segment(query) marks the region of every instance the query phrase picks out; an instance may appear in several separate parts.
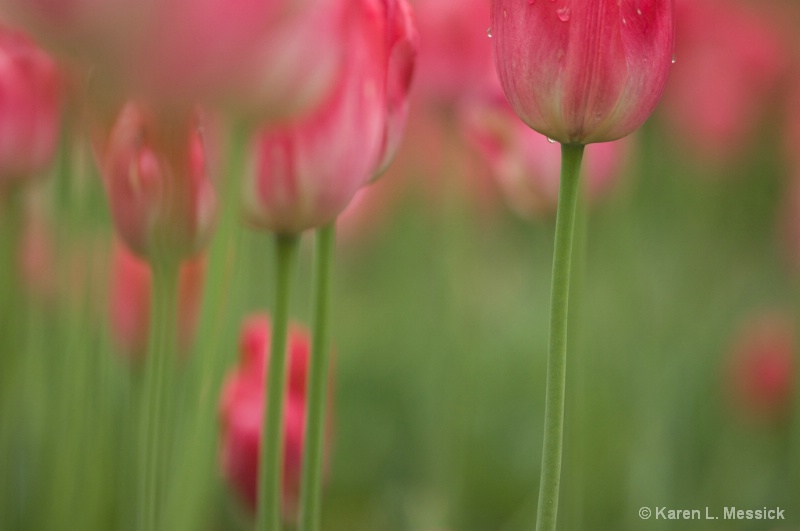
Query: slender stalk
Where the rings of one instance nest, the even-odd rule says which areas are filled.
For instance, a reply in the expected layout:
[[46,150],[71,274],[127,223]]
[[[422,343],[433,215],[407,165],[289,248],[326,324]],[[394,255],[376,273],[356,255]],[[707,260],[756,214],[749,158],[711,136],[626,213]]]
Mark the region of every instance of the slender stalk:
[[320,516],[323,455],[330,350],[329,346],[328,315],[330,300],[330,274],[335,238],[335,222],[317,230],[315,256],[313,314],[313,338],[307,389],[307,408],[301,489],[301,500],[300,531],[317,531],[320,527]]
[[139,529],[143,531],[154,531],[160,528],[161,519],[159,503],[164,499],[168,448],[168,442],[165,436],[169,426],[169,400],[177,346],[177,306],[179,262],[152,260],[152,288],[149,336],[149,342],[143,382],[140,451],[141,464]]
[[536,531],[555,531],[556,527],[563,440],[565,395],[567,330],[571,257],[576,208],[580,187],[580,169],[584,145],[562,145],[562,166],[558,205],[551,291],[550,333],[548,354],[544,437]]
[[276,272],[276,295],[273,316],[269,363],[265,365],[267,387],[266,405],[263,418],[259,461],[258,488],[257,531],[281,531],[281,484],[283,468],[283,438],[285,390],[287,375],[286,350],[291,286],[299,242],[299,235],[277,235],[275,240],[277,265]]

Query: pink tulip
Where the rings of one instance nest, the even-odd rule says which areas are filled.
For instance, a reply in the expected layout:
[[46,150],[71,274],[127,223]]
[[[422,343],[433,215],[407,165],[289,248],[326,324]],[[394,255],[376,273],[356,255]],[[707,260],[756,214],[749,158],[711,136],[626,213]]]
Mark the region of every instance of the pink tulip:
[[0,0],[10,14],[49,40],[53,49],[81,62],[93,65],[95,82],[103,84],[103,89],[162,106],[184,105],[188,102],[229,104],[248,115],[277,117],[304,109],[319,100],[331,83],[341,53],[342,28],[339,21],[347,0],[167,0],[136,2],[125,0]]
[[731,374],[731,386],[735,403],[742,413],[754,419],[769,422],[784,420],[791,409],[795,384],[794,378],[795,351],[793,330],[789,320],[781,316],[768,315],[760,317],[747,325],[736,341],[730,362]]
[[414,5],[419,24],[420,48],[417,81],[416,85],[422,95],[434,104],[451,105],[479,85],[493,68],[490,43],[487,38],[487,29],[490,23],[487,0],[418,0]]
[[726,161],[743,152],[756,135],[759,126],[777,97],[788,62],[789,45],[781,40],[780,27],[764,15],[761,7],[733,0],[679,0],[676,5],[676,61],[664,97],[663,116],[671,125],[677,138],[706,160]]
[[184,258],[198,253],[209,240],[214,223],[216,210],[216,194],[207,172],[205,149],[196,119],[157,116],[144,106],[132,102],[126,104],[118,116],[107,141],[98,141],[96,150],[117,231],[129,248],[141,257],[149,257],[155,252],[168,253],[175,258]]
[[407,113],[407,97],[412,74],[416,36],[406,0],[359,0],[351,3],[348,13],[348,38],[344,44],[348,52],[342,65],[340,75],[331,92],[319,107],[303,119],[278,127],[268,127],[261,131],[256,142],[256,172],[248,177],[245,205],[248,218],[257,226],[280,233],[296,233],[328,223],[344,210],[357,190],[369,182],[387,166],[399,144]]
[[[111,267],[111,284],[109,292],[109,313],[112,336],[124,355],[134,361],[140,361],[146,352],[150,318],[150,306],[152,283],[151,271],[148,263],[136,257],[122,243],[116,242],[114,246]],[[179,343],[184,350],[188,349],[194,337],[201,307],[205,265],[205,258],[200,256],[182,264],[179,275],[178,307],[178,331]]]
[[[260,439],[265,393],[265,366],[269,361],[270,326],[268,316],[259,315],[249,318],[243,326],[240,342],[240,365],[228,375],[223,391],[221,403],[222,432],[221,455],[222,470],[231,486],[251,511],[255,511],[256,505]],[[296,518],[301,472],[306,404],[306,382],[310,342],[307,330],[292,326],[289,333],[289,376],[285,406],[283,480],[283,512],[286,519],[292,521]]]
[[0,26],[0,188],[8,187],[40,174],[47,169],[55,154],[59,135],[62,88],[56,64],[24,34],[4,26]]
[[[561,160],[561,147],[532,130],[519,120],[503,96],[498,84],[481,97],[469,98],[460,109],[460,116],[467,138],[483,156],[512,209],[524,217],[555,213],[558,197]],[[585,180],[585,194],[589,202],[599,200],[618,180],[629,150],[629,140],[622,139],[617,141],[588,146],[585,151],[581,170]]]
[[521,119],[539,133],[565,144],[583,144],[616,140],[629,134],[642,125],[654,109],[664,89],[673,57],[673,0],[532,0],[493,0],[491,32],[498,74],[508,100]]

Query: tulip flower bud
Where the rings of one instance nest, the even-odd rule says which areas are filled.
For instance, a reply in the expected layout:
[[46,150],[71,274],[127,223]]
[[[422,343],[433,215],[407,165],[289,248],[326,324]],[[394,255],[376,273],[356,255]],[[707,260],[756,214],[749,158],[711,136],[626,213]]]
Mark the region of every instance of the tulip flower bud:
[[248,176],[245,200],[246,216],[257,226],[280,233],[296,233],[328,223],[343,211],[357,190],[368,183],[389,163],[395,152],[405,123],[408,92],[412,73],[416,38],[408,6],[404,0],[360,0],[352,2],[347,12],[348,38],[344,44],[347,50],[339,78],[323,103],[306,117],[280,127],[268,127],[258,134],[256,172]]
[[[149,333],[152,278],[149,264],[134,255],[118,241],[114,246],[111,267],[111,286],[109,292],[109,311],[111,330],[114,339],[124,355],[134,361],[140,361],[146,352]],[[205,257],[202,255],[182,263],[179,274],[178,301],[178,336],[181,347],[186,351],[193,340],[201,306],[205,266]]]
[[654,109],[664,89],[673,56],[673,0],[569,0],[549,1],[493,0],[491,33],[497,69],[502,86],[511,105],[524,122],[540,133],[563,144],[583,144],[616,140],[629,134],[642,125]]
[[25,35],[7,27],[0,26],[0,122],[0,189],[15,184],[42,173],[53,159],[58,142],[61,100],[61,85],[55,62],[42,51]]
[[111,213],[119,235],[132,251],[140,256],[150,258],[156,253],[178,259],[193,255],[200,251],[210,238],[217,206],[215,191],[207,173],[205,148],[195,120],[159,119],[142,106],[135,103],[127,103],[119,114],[107,141],[97,149],[103,178],[110,201]]
[[[270,326],[268,316],[254,316],[247,320],[243,328],[240,340],[240,365],[228,375],[223,391],[221,403],[222,434],[221,453],[221,465],[225,477],[250,510],[255,511],[256,506],[261,428],[265,394],[265,366],[269,361]],[[292,326],[289,332],[288,354],[289,374],[284,414],[283,509],[284,518],[290,521],[295,520],[299,496],[306,410],[306,383],[310,342],[307,330]]]

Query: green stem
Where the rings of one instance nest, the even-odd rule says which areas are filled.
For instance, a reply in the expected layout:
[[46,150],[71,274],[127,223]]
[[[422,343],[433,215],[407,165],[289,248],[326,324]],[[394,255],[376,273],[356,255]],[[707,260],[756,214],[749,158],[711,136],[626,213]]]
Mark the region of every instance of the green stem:
[[305,433],[301,495],[300,531],[317,531],[320,527],[320,516],[323,455],[329,364],[329,349],[328,316],[330,297],[330,275],[335,238],[335,222],[317,230],[315,254],[315,279],[313,309],[314,314],[312,348],[309,371],[307,393],[307,413]]
[[562,167],[557,216],[551,292],[550,336],[548,354],[544,436],[536,531],[555,531],[556,527],[563,441],[565,393],[567,331],[571,254],[577,202],[580,188],[580,169],[584,145],[562,145]]
[[161,524],[159,503],[165,498],[167,459],[169,451],[168,441],[165,435],[169,428],[170,397],[177,352],[177,309],[179,261],[152,261],[152,289],[148,352],[146,357],[142,394],[140,457],[141,461],[139,529],[143,531],[156,531]]
[[267,388],[266,402],[262,427],[258,481],[259,502],[257,512],[257,531],[281,531],[281,485],[283,466],[283,445],[284,403],[287,374],[286,353],[291,285],[300,238],[299,235],[277,235],[275,240],[277,261],[276,278],[276,295],[273,316],[269,363],[265,364]]

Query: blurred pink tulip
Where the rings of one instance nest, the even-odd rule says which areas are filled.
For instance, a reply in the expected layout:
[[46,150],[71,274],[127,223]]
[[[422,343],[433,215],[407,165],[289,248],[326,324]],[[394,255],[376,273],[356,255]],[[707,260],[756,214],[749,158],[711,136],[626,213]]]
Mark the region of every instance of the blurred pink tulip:
[[332,80],[341,50],[342,26],[336,22],[347,1],[343,0],[170,0],[135,2],[123,0],[0,0],[0,4],[8,14],[49,40],[51,47],[79,61],[93,65],[95,76],[104,88],[160,106],[183,105],[187,102],[226,103],[237,107],[248,115],[283,116],[309,106],[322,96]]
[[766,315],[758,318],[747,325],[741,332],[735,343],[730,361],[732,390],[737,407],[746,415],[755,420],[770,422],[785,420],[791,408],[794,389],[795,342],[793,329],[788,318],[774,315]]
[[[528,217],[555,213],[558,199],[561,159],[560,145],[549,141],[519,120],[497,86],[495,91],[490,91],[481,98],[468,99],[460,109],[460,117],[466,137],[484,157],[491,173],[501,188],[509,205],[519,216]],[[584,177],[584,189],[587,199],[591,202],[598,200],[618,181],[629,151],[630,140],[623,139],[586,147],[581,170]]]
[[[250,317],[244,324],[240,338],[240,355],[239,366],[227,376],[221,400],[221,427],[222,431],[221,460],[223,473],[233,489],[251,511],[255,511],[256,504],[260,438],[265,394],[265,366],[269,361],[270,328],[269,317],[262,315]],[[306,383],[310,342],[307,330],[294,326],[289,331],[288,355],[289,375],[284,415],[283,515],[286,520],[295,521],[299,496],[306,404]]]
[[62,86],[55,62],[34,44],[25,34],[4,26],[0,26],[0,188],[8,187],[40,174],[46,170],[54,157],[58,142],[62,94]]
[[151,257],[154,252],[167,253],[178,260],[196,254],[208,243],[214,225],[217,202],[214,188],[208,176],[204,143],[195,117],[181,118],[158,116],[142,105],[130,101],[120,112],[107,140],[103,139],[96,141],[96,152],[110,203],[112,217],[119,235],[132,251],[142,257]]
[[368,183],[387,166],[399,143],[407,113],[407,97],[412,74],[416,38],[409,8],[404,0],[359,0],[351,3],[348,13],[349,33],[344,45],[348,52],[333,90],[318,108],[304,118],[280,127],[267,127],[256,137],[256,172],[246,177],[245,206],[248,219],[256,226],[280,233],[296,233],[328,223],[342,212],[358,189]]
[[663,115],[677,133],[675,137],[686,143],[698,156],[711,161],[726,161],[739,154],[754,137],[765,114],[775,100],[788,64],[788,46],[782,42],[780,28],[764,15],[761,7],[734,0],[677,0],[676,5],[676,62],[664,96]]
[[451,105],[483,83],[487,74],[493,70],[491,44],[486,35],[490,21],[488,0],[419,0],[413,4],[419,24],[420,42],[419,65],[416,87],[421,95],[430,102],[441,105]]
[[[111,267],[111,284],[109,292],[109,313],[112,336],[124,355],[134,361],[140,361],[146,353],[150,318],[150,306],[152,283],[150,265],[134,255],[122,243],[116,242],[114,246]],[[199,256],[182,264],[179,275],[178,310],[178,331],[179,343],[184,350],[188,350],[194,337],[201,307],[205,267],[205,256]]]
[[648,118],[661,97],[671,65],[673,54],[673,0],[578,0],[574,2],[493,0],[491,33],[499,78],[510,103],[522,120],[539,133],[565,144],[584,144],[616,140],[633,132]]

